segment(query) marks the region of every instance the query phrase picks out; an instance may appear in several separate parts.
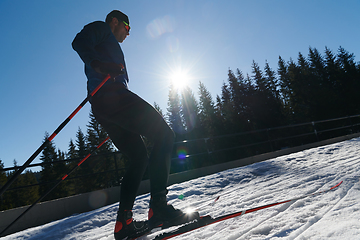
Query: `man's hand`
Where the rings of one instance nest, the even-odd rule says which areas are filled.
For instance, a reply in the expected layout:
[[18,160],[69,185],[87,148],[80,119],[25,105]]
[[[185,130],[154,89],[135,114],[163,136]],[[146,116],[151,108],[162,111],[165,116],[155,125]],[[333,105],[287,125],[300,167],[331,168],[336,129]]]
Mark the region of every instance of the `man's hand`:
[[118,64],[109,62],[102,62],[98,60],[95,60],[91,62],[91,66],[95,71],[104,75],[108,75],[108,74],[113,78],[117,77],[119,75],[124,74],[124,70],[123,72],[124,67],[122,64]]

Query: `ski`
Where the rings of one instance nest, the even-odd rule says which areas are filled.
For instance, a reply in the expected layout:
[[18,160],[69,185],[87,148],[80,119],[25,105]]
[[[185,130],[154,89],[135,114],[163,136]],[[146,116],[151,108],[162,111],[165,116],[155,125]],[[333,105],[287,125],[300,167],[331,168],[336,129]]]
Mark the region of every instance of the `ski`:
[[[153,234],[159,231],[162,231],[172,227],[176,227],[177,226],[173,226],[169,227],[161,227],[153,229],[146,229],[134,234],[135,235],[130,236],[128,240],[135,240],[150,234]],[[220,197],[221,196],[218,196],[212,200],[206,202],[194,208],[193,207],[189,207],[185,210],[186,214],[193,214],[193,213],[198,211],[203,208],[213,206],[216,204]]]
[[258,207],[253,208],[240,211],[224,215],[214,218],[209,215],[202,216],[198,219],[183,225],[171,231],[166,232],[159,234],[152,239],[155,240],[163,240],[172,238],[186,233],[206,226],[222,221],[240,216],[246,214],[260,210],[290,202],[309,197],[325,193],[335,189],[341,185],[343,181],[342,181],[337,184],[329,189],[305,195],[291,199],[279,202],[269,204]]

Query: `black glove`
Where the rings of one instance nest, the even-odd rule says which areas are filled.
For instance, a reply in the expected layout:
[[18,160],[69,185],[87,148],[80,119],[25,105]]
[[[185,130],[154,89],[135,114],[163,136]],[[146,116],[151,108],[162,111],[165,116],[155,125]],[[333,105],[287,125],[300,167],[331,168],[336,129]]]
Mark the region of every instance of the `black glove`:
[[124,67],[122,64],[118,64],[110,62],[102,62],[98,60],[94,60],[91,62],[91,66],[95,71],[104,75],[108,75],[108,74],[113,78],[118,76],[119,75],[124,74],[124,70],[123,72]]

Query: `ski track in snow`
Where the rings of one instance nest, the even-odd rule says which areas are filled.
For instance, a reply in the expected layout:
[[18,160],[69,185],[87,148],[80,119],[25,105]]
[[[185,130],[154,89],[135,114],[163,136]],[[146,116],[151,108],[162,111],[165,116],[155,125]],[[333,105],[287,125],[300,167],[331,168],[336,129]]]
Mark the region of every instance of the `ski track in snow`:
[[[240,239],[244,240],[283,239],[295,240],[316,239],[360,239],[360,158],[359,154],[360,138],[356,138],[351,140],[311,149],[257,163],[244,167],[228,170],[179,184],[175,184],[169,187],[168,201],[180,210],[190,207],[195,208],[214,201],[217,196],[221,197],[213,206],[207,205],[199,210],[202,215],[209,214],[214,217],[224,214],[286,200],[328,189],[343,180],[343,184],[336,190],[269,208],[217,223],[180,236],[173,239],[206,239],[213,240],[220,239],[233,240]],[[118,204],[114,204],[87,213],[75,215],[41,226],[29,229],[3,238],[5,240],[65,239],[70,240],[86,239],[115,240],[112,235]],[[137,197],[134,210],[134,219],[143,219],[147,217],[149,194]],[[157,233],[139,239],[144,240],[152,239]],[[180,194],[184,195],[184,200],[177,199]]]
[[[348,191],[347,191],[345,195],[343,194],[341,194],[340,199],[334,204],[336,205],[331,205],[323,214],[317,215],[309,220],[307,223],[296,232],[295,232],[289,236],[289,239],[295,239],[305,232],[311,227],[324,218],[326,214],[336,207],[344,198],[349,192],[352,187],[352,185]],[[305,237],[304,239],[306,239]]]

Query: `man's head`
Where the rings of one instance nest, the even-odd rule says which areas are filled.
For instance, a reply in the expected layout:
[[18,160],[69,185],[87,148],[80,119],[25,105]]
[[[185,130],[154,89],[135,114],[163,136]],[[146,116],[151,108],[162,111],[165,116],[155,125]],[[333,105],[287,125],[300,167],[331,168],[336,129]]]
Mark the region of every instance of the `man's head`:
[[108,23],[112,31],[118,42],[122,43],[129,34],[130,29],[129,20],[128,16],[123,13],[122,12],[117,10],[114,10],[108,14],[105,20],[106,23]]

